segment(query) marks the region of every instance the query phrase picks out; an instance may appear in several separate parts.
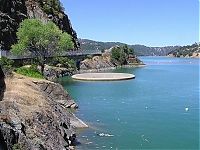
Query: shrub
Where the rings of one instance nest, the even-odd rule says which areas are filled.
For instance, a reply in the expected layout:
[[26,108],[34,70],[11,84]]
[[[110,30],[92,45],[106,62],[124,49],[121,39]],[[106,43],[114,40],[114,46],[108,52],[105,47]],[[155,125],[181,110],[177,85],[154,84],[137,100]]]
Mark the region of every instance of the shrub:
[[127,56],[128,56],[124,49],[121,47],[114,47],[111,51],[111,62],[117,65],[123,65],[127,64]]
[[87,54],[86,59],[92,59],[94,57],[92,55],[88,55]]
[[14,144],[12,148],[14,150],[21,150],[21,148],[20,144]]
[[2,67],[2,68],[6,74],[10,74],[8,73],[12,72],[13,69],[13,65],[14,61],[6,57],[2,56],[0,59],[0,64]]
[[56,57],[51,61],[53,62],[52,65],[54,65],[54,66],[58,64],[62,64],[63,67],[67,68],[76,69],[76,64],[74,60],[72,59],[70,59],[66,57]]
[[35,66],[27,67],[23,67],[25,66],[18,68],[17,67],[16,71],[19,75],[20,74],[30,77],[44,79],[44,78],[40,72],[39,72]]

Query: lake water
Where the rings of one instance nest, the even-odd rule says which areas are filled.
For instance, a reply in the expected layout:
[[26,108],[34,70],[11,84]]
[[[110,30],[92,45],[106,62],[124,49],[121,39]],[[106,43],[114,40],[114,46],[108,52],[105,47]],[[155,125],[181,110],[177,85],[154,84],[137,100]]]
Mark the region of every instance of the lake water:
[[91,127],[79,133],[78,138],[81,143],[76,149],[176,149],[199,149],[199,59],[172,58],[162,57],[141,57],[140,59],[147,65],[146,67],[118,69],[111,72],[119,72],[132,73],[136,75],[136,78],[132,80],[107,82],[86,82],[74,81],[68,78],[62,78],[60,81],[67,90],[76,101],[80,107],[76,113],[76,115],[87,123]]

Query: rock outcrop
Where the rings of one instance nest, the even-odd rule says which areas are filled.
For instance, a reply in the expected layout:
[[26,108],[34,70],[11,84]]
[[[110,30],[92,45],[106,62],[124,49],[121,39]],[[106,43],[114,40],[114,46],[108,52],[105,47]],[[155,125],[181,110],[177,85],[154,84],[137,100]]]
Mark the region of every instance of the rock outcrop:
[[4,82],[5,76],[3,71],[0,65],[0,102],[2,100],[4,96],[4,92],[6,88],[5,81]]
[[[95,72],[102,71],[110,69],[115,69],[116,67],[120,67],[122,66],[112,63],[111,58],[110,52],[106,52],[104,53],[100,56],[95,56],[91,58],[88,58],[80,62],[80,72]],[[130,55],[128,59],[127,60],[127,65],[124,65],[124,67],[127,66],[132,67],[140,65],[144,65],[142,61],[139,60],[136,56]]]
[[110,56],[106,54],[102,54],[102,56],[95,56],[91,58],[88,58],[84,60],[80,63],[80,70],[82,71],[86,70],[84,71],[91,70],[97,70],[97,71],[110,68],[110,69],[115,68],[115,65],[111,63],[110,58]]
[[170,52],[168,55],[168,56],[173,57],[183,57],[190,58],[188,57],[195,58],[200,58],[200,43],[194,43],[196,44],[184,46],[180,47],[179,48],[175,50]]
[[57,83],[40,80],[38,82],[37,80],[32,82],[39,86],[41,90],[47,94],[52,99],[57,102],[61,105],[65,107],[66,108],[78,108],[78,106],[70,96],[63,88],[60,84]]
[[[73,74],[74,70],[69,68],[60,67],[56,67],[47,65],[45,65],[44,71],[44,75],[46,79],[51,80],[53,80],[60,77],[69,76]],[[40,68],[39,69],[40,71]]]
[[[69,33],[72,37],[75,45],[77,47],[79,47],[79,43],[77,39],[77,35],[75,31],[73,29],[69,19],[62,9],[58,9],[57,11],[48,11],[43,7],[46,2],[50,3],[52,5],[48,5],[49,9],[53,10],[54,9],[50,8],[54,6],[53,1],[29,0],[1,0],[0,3],[0,25],[1,23],[0,30],[0,49],[9,50],[12,44],[16,43],[16,33],[18,28],[21,21],[27,18],[36,18],[41,20],[45,22],[49,20],[53,21],[59,28],[65,32]],[[59,0],[53,0],[59,2],[60,4]]]
[[74,127],[87,127],[84,123],[74,116],[68,109],[70,107],[75,107],[75,103],[64,90],[61,85],[49,81],[43,80],[39,80],[26,77],[19,75],[14,74],[13,78],[7,78],[6,81],[7,88],[2,101],[0,101],[0,141],[1,149],[10,150],[14,148],[24,149],[29,150],[38,150],[42,149],[53,150],[57,149],[59,150],[68,149],[72,146],[76,144],[76,135],[74,131]]

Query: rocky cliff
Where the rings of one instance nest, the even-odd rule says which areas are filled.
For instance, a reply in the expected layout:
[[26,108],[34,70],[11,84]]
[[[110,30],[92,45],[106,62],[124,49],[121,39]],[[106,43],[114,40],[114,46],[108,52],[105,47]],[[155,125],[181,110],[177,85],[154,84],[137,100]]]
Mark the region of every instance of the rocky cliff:
[[14,149],[33,150],[45,149],[52,150],[70,149],[70,147],[76,144],[76,136],[74,130],[75,127],[88,127],[73,115],[67,108],[73,107],[77,107],[76,103],[70,98],[69,94],[65,92],[61,85],[49,81],[43,80],[39,80],[30,78],[15,74],[12,78],[6,78],[6,84],[7,88],[2,101],[0,101],[0,149],[10,150]]
[[69,33],[73,38],[76,47],[80,47],[78,42],[76,33],[73,29],[69,19],[67,15],[65,14],[61,4],[59,0],[54,0],[50,1],[46,0],[1,0],[0,3],[0,49],[9,50],[12,44],[16,42],[16,33],[18,28],[21,21],[27,18],[36,18],[41,20],[45,22],[50,20],[54,22],[59,28],[65,32]]

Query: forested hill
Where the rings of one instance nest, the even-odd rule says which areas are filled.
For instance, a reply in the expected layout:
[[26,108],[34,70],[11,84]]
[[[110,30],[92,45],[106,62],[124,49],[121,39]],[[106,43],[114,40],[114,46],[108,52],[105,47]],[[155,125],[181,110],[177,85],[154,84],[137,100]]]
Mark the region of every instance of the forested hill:
[[[178,46],[174,46],[160,47],[150,47],[142,45],[128,45],[129,47],[134,49],[136,55],[141,56],[164,56],[168,54],[170,52],[178,48]],[[79,39],[79,40],[81,47],[82,50],[103,50],[108,49],[112,47],[117,45],[120,46],[124,45],[126,43],[114,42],[102,42],[96,41],[85,39]]]
[[176,49],[168,54],[169,56],[180,57],[191,57],[200,58],[200,43],[196,43],[192,45],[183,46]]

